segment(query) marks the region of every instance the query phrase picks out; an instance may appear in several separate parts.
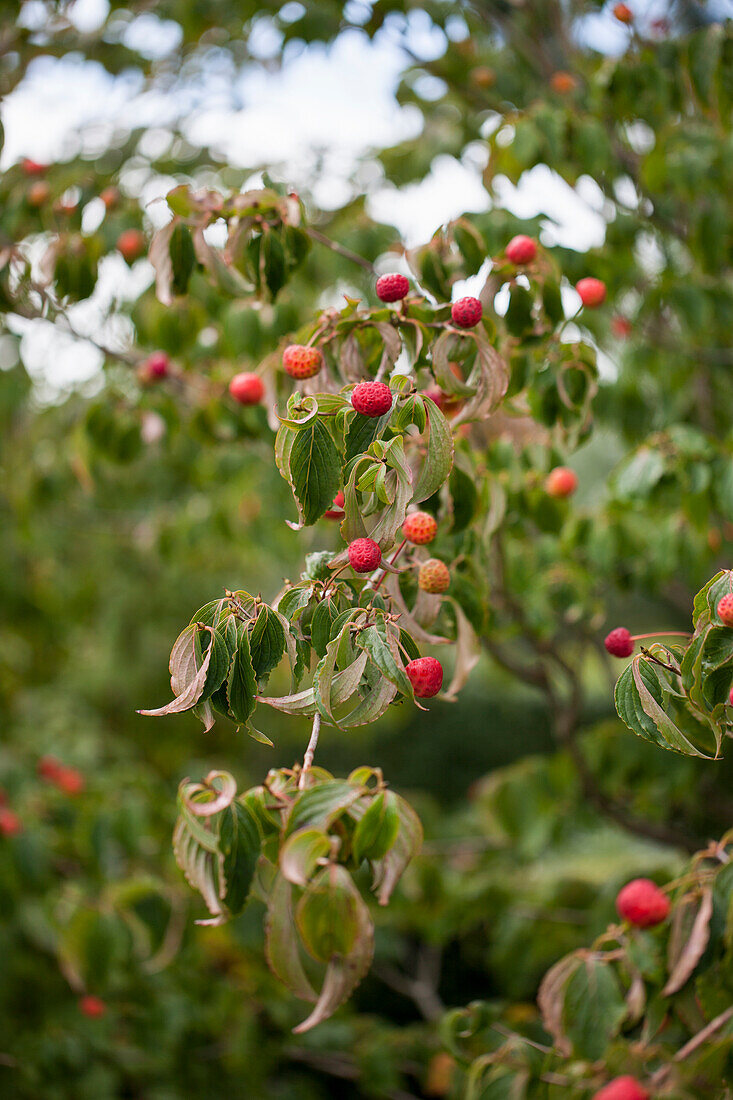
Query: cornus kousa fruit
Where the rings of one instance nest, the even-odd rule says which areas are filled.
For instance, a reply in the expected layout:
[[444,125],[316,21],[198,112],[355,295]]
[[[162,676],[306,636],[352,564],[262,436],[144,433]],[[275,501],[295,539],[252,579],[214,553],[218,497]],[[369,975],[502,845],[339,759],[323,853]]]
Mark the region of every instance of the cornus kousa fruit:
[[351,403],[356,412],[368,417],[377,418],[391,409],[393,396],[389,386],[382,382],[374,381],[365,381],[357,384],[351,395]]
[[578,482],[577,476],[573,470],[567,467],[560,466],[553,469],[549,474],[545,482],[545,487],[546,491],[551,497],[560,498],[566,498],[572,495],[577,488]]
[[481,303],[476,297],[464,297],[454,302],[451,307],[451,320],[459,327],[468,329],[474,327],[478,324],[482,317],[483,312]]
[[616,908],[620,917],[637,927],[644,928],[655,926],[666,919],[670,911],[670,903],[668,898],[651,879],[641,878],[631,881],[622,888],[616,899]]
[[261,402],[265,391],[264,383],[258,374],[250,372],[241,372],[234,376],[229,383],[229,392],[235,401],[243,405],[255,405]]
[[404,275],[397,273],[386,274],[378,278],[375,288],[377,296],[382,302],[390,303],[404,299],[409,292],[410,287],[409,280]]
[[29,158],[25,158],[22,162],[22,170],[27,176],[41,175],[46,172],[48,166],[45,164],[37,162]]
[[617,315],[611,320],[611,330],[613,335],[619,339],[626,339],[631,335],[633,328],[631,321],[627,318],[623,316]]
[[168,355],[162,351],[157,351],[149,356],[144,365],[144,371],[147,377],[151,379],[158,379],[166,377],[169,373],[170,369],[170,361]]
[[142,231],[135,229],[129,229],[122,232],[118,238],[116,247],[128,264],[130,264],[143,255],[146,249],[146,240]]
[[446,564],[438,559],[429,559],[421,564],[418,573],[418,585],[421,590],[433,594],[442,593],[450,586],[450,572]]
[[0,834],[5,837],[11,837],[19,835],[23,830],[22,822],[19,816],[10,809],[4,806],[0,808]]
[[630,656],[634,649],[634,642],[630,633],[626,628],[620,627],[611,631],[604,640],[604,644],[607,651],[612,655],[616,657],[623,658]]
[[571,74],[564,71],[557,71],[551,78],[550,83],[552,90],[560,94],[567,94],[573,91],[577,86],[577,79]]
[[85,779],[81,772],[74,768],[62,765],[57,770],[55,775],[51,780],[56,787],[61,791],[71,796],[75,796],[83,792],[86,784]]
[[716,612],[718,616],[725,625],[733,627],[733,593],[729,593],[722,597],[717,605]]
[[331,508],[324,513],[324,518],[335,519],[342,519],[344,515],[344,508],[345,500],[343,492],[339,490],[336,495]]
[[429,698],[434,696],[440,691],[443,681],[443,669],[440,661],[432,657],[421,657],[410,661],[405,668],[406,674],[412,685],[415,696],[419,698]]
[[347,550],[349,562],[356,573],[369,573],[379,566],[382,556],[381,550],[377,542],[370,538],[357,538],[350,543]]
[[606,287],[605,283],[598,279],[591,277],[581,279],[577,282],[575,288],[579,296],[584,307],[591,308],[597,308],[604,302],[606,295]]
[[286,373],[296,379],[305,379],[313,377],[319,373],[323,365],[323,357],[319,349],[311,346],[297,345],[290,345],[283,351],[283,367]]
[[622,1076],[614,1079],[594,1094],[593,1100],[649,1100],[650,1094],[636,1079],[630,1076]]
[[506,257],[511,263],[519,265],[529,263],[536,257],[537,251],[537,244],[533,239],[525,235],[517,235],[510,241],[505,250]]
[[30,205],[37,208],[45,204],[50,197],[51,192],[49,184],[44,180],[36,180],[29,188],[27,195],[27,200]]
[[613,9],[613,15],[620,23],[629,24],[633,21],[633,13],[629,7],[624,3],[620,2],[615,5]]
[[105,1014],[106,1010],[105,1002],[99,997],[92,995],[86,995],[81,997],[78,1003],[79,1009],[81,1013],[89,1018],[99,1018]]
[[413,544],[422,545],[432,542],[437,533],[437,522],[433,516],[423,511],[417,511],[407,516],[402,527],[402,532],[407,541]]

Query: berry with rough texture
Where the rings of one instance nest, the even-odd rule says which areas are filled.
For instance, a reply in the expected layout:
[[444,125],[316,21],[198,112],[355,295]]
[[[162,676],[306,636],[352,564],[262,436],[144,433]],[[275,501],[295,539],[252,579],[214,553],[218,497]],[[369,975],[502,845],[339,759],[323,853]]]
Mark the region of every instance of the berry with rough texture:
[[733,626],[733,593],[728,593],[721,598],[717,605],[716,612],[719,619],[727,626]]
[[297,345],[290,345],[283,351],[283,367],[286,373],[296,379],[305,379],[313,377],[319,373],[323,365],[323,356],[319,349],[311,346]]
[[613,9],[613,16],[620,22],[626,24],[631,24],[634,18],[632,10],[624,2],[618,2]]
[[100,998],[93,995],[85,995],[79,999],[78,1006],[81,1013],[89,1018],[100,1018],[106,1013],[106,1003]]
[[324,512],[324,517],[331,519],[342,519],[344,515],[344,507],[345,501],[344,494],[340,489],[336,495],[330,509]]
[[144,254],[146,250],[146,239],[144,234],[139,229],[129,229],[123,231],[118,238],[116,246],[118,250],[128,264],[132,263]]
[[443,561],[431,558],[421,564],[418,573],[418,587],[427,593],[436,594],[444,592],[450,586],[450,571]]
[[586,277],[577,282],[575,288],[579,296],[584,307],[591,308],[597,308],[603,303],[606,297],[606,286],[604,282],[593,277]]
[[451,318],[454,324],[462,328],[471,328],[478,324],[482,317],[483,311],[481,303],[476,297],[464,297],[454,302],[451,307]]
[[619,627],[611,631],[604,640],[604,644],[607,651],[612,655],[621,658],[625,658],[631,655],[634,649],[634,642],[630,633],[625,627]]
[[432,542],[437,532],[437,522],[433,516],[423,511],[417,511],[407,516],[402,527],[402,532],[407,541],[413,544],[422,545]]
[[564,71],[557,71],[551,78],[550,83],[552,90],[560,94],[567,94],[575,90],[577,86],[577,79],[571,74]]
[[19,835],[23,830],[22,822],[18,815],[8,808],[4,806],[0,808],[0,834],[5,837],[11,837]]
[[357,384],[351,395],[351,403],[356,412],[368,417],[375,418],[381,416],[390,410],[392,405],[393,395],[388,385],[382,382],[374,381],[365,381]]
[[406,674],[412,685],[414,693],[417,698],[429,698],[436,695],[440,691],[443,681],[443,669],[440,661],[432,657],[421,657],[410,661],[405,668]]
[[152,379],[160,379],[165,377],[169,374],[170,366],[170,361],[168,355],[162,351],[156,351],[149,356],[144,365],[144,371],[147,378]]
[[410,286],[409,281],[406,276],[398,273],[381,275],[377,280],[375,288],[377,296],[382,302],[391,303],[404,299],[409,292]]
[[229,383],[229,394],[241,405],[255,405],[261,402],[265,392],[264,383],[258,374],[251,372],[241,372],[234,376]]
[[620,917],[637,927],[644,928],[655,926],[666,919],[670,911],[670,903],[668,898],[652,880],[645,878],[639,878],[629,882],[619,892],[616,899],[616,908]]
[[505,251],[506,258],[512,263],[517,265],[521,265],[529,263],[536,258],[537,250],[537,243],[531,237],[524,235],[516,235],[507,245]]
[[578,483],[578,478],[574,471],[567,467],[561,466],[553,469],[549,474],[546,480],[545,485],[546,492],[552,497],[557,498],[566,498],[572,495],[576,491]]
[[594,1094],[592,1100],[649,1100],[650,1093],[634,1078],[630,1076],[621,1076],[613,1080]]
[[357,538],[350,543],[347,550],[349,562],[356,573],[369,573],[379,566],[382,556],[381,550],[377,542],[370,538]]

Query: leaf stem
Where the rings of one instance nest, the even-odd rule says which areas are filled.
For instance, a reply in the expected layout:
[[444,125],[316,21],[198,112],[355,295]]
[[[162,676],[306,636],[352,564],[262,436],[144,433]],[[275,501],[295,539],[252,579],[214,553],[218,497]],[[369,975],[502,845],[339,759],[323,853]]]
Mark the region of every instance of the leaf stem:
[[317,712],[314,716],[311,734],[304,756],[303,763],[298,784],[298,788],[302,790],[305,786],[305,780],[307,772],[312,766],[318,742],[321,725],[321,714]]
[[[406,537],[399,546],[389,561],[390,566],[394,564],[407,543]],[[374,595],[377,592],[387,575],[387,571],[383,570],[381,576],[374,587]]]
[[674,636],[689,637],[693,636],[689,632],[679,631],[659,631],[657,632],[647,633],[635,635],[631,637],[632,642],[657,637],[669,637]]

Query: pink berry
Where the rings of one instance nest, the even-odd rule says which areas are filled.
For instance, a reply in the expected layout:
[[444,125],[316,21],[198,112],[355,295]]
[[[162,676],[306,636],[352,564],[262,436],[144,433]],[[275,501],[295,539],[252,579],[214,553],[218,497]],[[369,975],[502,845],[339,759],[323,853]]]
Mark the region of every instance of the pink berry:
[[719,619],[727,626],[733,626],[733,593],[728,593],[720,599],[717,605],[716,612]]
[[598,279],[591,277],[580,279],[575,288],[581,299],[583,306],[590,308],[595,308],[600,306],[604,302],[606,295],[606,287],[605,283]]
[[79,1010],[86,1016],[90,1018],[100,1018],[106,1013],[106,1003],[100,998],[93,995],[86,995],[81,997],[78,1003]]
[[537,244],[533,239],[525,235],[516,235],[509,243],[506,247],[505,252],[506,257],[512,264],[521,265],[529,263],[536,257],[537,251]]
[[410,287],[409,280],[402,274],[395,273],[391,274],[386,274],[378,278],[375,288],[377,296],[382,302],[390,303],[404,299],[409,292]]
[[376,569],[381,562],[382,554],[378,543],[370,538],[358,538],[350,543],[347,550],[349,562],[356,573],[367,573]]
[[474,327],[481,320],[483,311],[481,303],[477,298],[471,297],[464,297],[454,302],[451,307],[451,316],[453,323],[459,327],[468,329]]
[[614,1079],[600,1090],[594,1094],[592,1100],[649,1100],[649,1092],[639,1084],[637,1080],[630,1076],[623,1076]]
[[549,474],[545,482],[545,489],[549,496],[556,498],[566,498],[572,495],[577,488],[578,482],[577,476],[573,470],[567,467],[560,466],[553,469]]
[[46,780],[53,781],[58,773],[63,767],[62,763],[55,757],[48,755],[44,755],[39,760],[37,766],[37,772],[40,777]]
[[163,378],[168,375],[170,367],[170,361],[168,355],[162,351],[156,351],[149,356],[144,365],[144,371],[148,378]]
[[71,796],[75,796],[83,792],[86,784],[85,779],[81,772],[74,768],[62,765],[58,768],[52,781],[59,790]]
[[611,631],[604,640],[604,644],[607,651],[612,655],[621,658],[625,658],[631,655],[634,649],[634,642],[628,630],[622,626]]
[[670,913],[670,903],[668,898],[651,879],[640,878],[631,881],[622,888],[616,899],[616,906],[619,916],[636,927],[645,928],[654,926],[664,921]]
[[417,698],[429,698],[434,696],[440,691],[443,681],[443,669],[440,661],[432,657],[421,657],[410,661],[406,666],[405,670]]
[[306,379],[314,376],[319,373],[323,365],[323,356],[319,349],[311,346],[297,345],[290,345],[283,351],[283,367],[287,374],[296,379]]
[[265,393],[264,383],[258,374],[250,372],[241,372],[234,376],[229,383],[229,393],[237,402],[243,405],[255,405],[260,403]]
[[733,687],[732,687],[729,693],[729,703],[732,707],[733,705]]
[[324,517],[331,519],[342,519],[344,516],[344,506],[345,500],[343,492],[339,489],[330,509],[324,512]]
[[30,176],[42,175],[47,171],[48,165],[36,161],[29,158],[24,158],[20,165],[25,175]]
[[611,320],[611,330],[613,335],[619,339],[626,339],[631,335],[633,328],[631,321],[627,318],[618,314]]
[[450,585],[451,576],[448,567],[440,559],[431,558],[420,565],[418,573],[418,587],[427,593],[436,594],[444,592]]
[[402,527],[403,536],[411,543],[417,545],[423,545],[433,541],[437,533],[437,523],[434,517],[428,513],[421,511],[417,511],[407,516]]
[[4,806],[0,808],[0,834],[5,837],[13,837],[19,835],[23,830],[23,826],[20,817],[10,809]]
[[356,412],[371,418],[380,417],[392,407],[393,394],[388,385],[382,382],[372,381],[365,381],[356,385],[351,396],[351,403]]
[[123,231],[118,238],[116,247],[128,264],[130,264],[143,255],[146,250],[146,238],[142,231],[135,229],[129,229]]
[[618,21],[627,25],[633,23],[633,12],[624,2],[618,2],[613,9],[613,15]]

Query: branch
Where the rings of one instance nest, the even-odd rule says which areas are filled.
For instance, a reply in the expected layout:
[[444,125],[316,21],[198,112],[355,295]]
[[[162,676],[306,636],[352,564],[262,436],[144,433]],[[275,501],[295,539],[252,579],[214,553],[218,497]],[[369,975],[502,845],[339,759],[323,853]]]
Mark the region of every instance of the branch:
[[312,227],[306,227],[305,232],[310,238],[326,247],[345,258],[357,264],[374,275],[375,272],[374,264],[360,255],[332,240],[318,230]]
[[318,742],[322,719],[321,715],[318,711],[314,716],[310,739],[307,746],[299,779],[298,786],[299,789],[304,789],[306,774],[312,765]]

